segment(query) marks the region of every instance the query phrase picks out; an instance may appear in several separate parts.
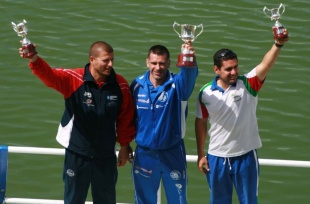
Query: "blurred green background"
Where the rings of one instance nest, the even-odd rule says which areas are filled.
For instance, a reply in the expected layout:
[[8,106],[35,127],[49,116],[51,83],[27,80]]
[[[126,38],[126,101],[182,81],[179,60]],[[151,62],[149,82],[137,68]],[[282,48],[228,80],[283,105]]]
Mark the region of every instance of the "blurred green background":
[[[280,21],[289,30],[290,40],[282,49],[280,57],[268,76],[260,93],[257,114],[263,146],[259,151],[259,157],[266,159],[310,160],[309,147],[310,96],[309,89],[309,62],[310,4],[308,0],[277,1],[252,1],[248,0],[230,1],[196,1],[161,0],[155,1],[127,0],[69,0],[65,1],[55,0],[1,0],[0,5],[0,39],[1,43],[0,80],[0,138],[1,144],[12,146],[61,147],[55,140],[56,131],[63,112],[64,104],[62,96],[55,91],[44,86],[29,70],[27,60],[20,58],[18,52],[20,38],[12,29],[11,22],[19,23],[26,18],[29,31],[27,37],[35,44],[40,55],[54,67],[74,68],[84,66],[88,61],[88,48],[94,41],[105,40],[115,48],[115,70],[126,77],[129,83],[137,76],[146,71],[145,60],[149,47],[155,44],[162,44],[168,47],[171,53],[172,62],[171,71],[176,72],[180,71],[175,66],[182,42],[172,28],[173,23],[198,25],[203,23],[204,31],[194,43],[199,66],[199,74],[193,94],[189,102],[189,113],[187,123],[187,134],[185,140],[188,155],[196,155],[196,145],[194,132],[195,100],[200,88],[214,77],[212,58],[214,52],[221,48],[227,47],[238,53],[240,72],[243,73],[250,70],[259,63],[264,55],[270,48],[273,42],[273,37],[271,27],[275,24],[263,12],[263,7],[276,8],[282,2],[287,8]],[[7,184],[7,197],[54,199],[62,199],[63,195],[62,168],[64,156],[31,155],[10,153],[9,158],[9,168]],[[303,168],[261,166],[259,200],[263,204],[288,203],[308,204],[310,199],[310,169]],[[198,170],[195,163],[188,163],[188,203],[209,203],[209,192],[205,178]],[[119,169],[119,178],[117,188],[117,202],[133,203],[133,189],[129,165]],[[162,204],[166,202],[162,191]],[[238,202],[234,196],[234,204]]]

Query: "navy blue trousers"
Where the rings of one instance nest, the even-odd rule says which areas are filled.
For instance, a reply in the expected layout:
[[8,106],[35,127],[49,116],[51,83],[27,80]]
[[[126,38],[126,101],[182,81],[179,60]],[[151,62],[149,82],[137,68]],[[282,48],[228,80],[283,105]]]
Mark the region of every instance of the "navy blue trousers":
[[66,150],[64,166],[63,175],[63,179],[65,186],[64,194],[64,198],[65,204],[85,204],[85,203],[90,185],[94,204],[116,204],[116,191],[115,186],[116,186],[118,171],[117,173],[116,159],[116,155],[108,157],[100,158],[92,158],[77,154],[69,150]]

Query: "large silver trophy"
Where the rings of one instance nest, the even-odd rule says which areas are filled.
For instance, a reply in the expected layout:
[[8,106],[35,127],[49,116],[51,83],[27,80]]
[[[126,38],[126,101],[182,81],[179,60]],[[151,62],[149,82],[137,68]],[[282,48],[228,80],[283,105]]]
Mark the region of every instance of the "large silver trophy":
[[285,29],[279,21],[280,17],[281,17],[285,10],[285,6],[281,3],[278,8],[275,8],[269,9],[265,6],[263,9],[263,11],[267,17],[268,16],[271,20],[275,20],[275,25],[272,27],[274,35],[274,39],[278,39],[286,36],[284,34],[284,29]]
[[31,57],[37,53],[34,46],[29,39],[26,38],[26,36],[28,31],[27,27],[27,23],[25,19],[24,18],[23,22],[16,24],[13,22],[10,23],[12,24],[14,31],[18,34],[16,35],[23,37],[22,42],[23,56],[24,58]]
[[[176,22],[174,22],[173,27],[174,30],[178,35],[185,43],[192,42],[203,32],[203,26],[202,24],[195,26],[197,25],[183,24],[179,24]],[[185,49],[183,49],[181,54],[178,55],[178,59],[177,66],[179,67],[183,66],[188,67],[192,67],[196,66],[196,61],[194,53],[189,50]],[[195,36],[195,31],[198,27],[199,28],[201,29],[199,33]],[[176,30],[176,26],[178,26],[181,28],[181,32],[180,33]]]

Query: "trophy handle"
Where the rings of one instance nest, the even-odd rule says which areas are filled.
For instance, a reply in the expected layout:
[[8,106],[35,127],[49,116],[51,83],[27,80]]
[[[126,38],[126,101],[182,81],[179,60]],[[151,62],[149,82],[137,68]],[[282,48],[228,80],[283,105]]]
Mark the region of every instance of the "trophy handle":
[[263,9],[264,14],[272,20],[273,20],[272,15],[272,11],[275,9],[269,9],[265,6]]
[[200,32],[196,35],[195,40],[201,33],[202,35],[203,29],[203,25],[201,24],[195,27],[198,28],[200,27],[201,28]]
[[13,22],[11,22],[11,26],[12,25],[14,31],[17,32],[18,32],[17,29],[16,24]]
[[181,36],[179,32],[175,29],[175,26],[179,26],[181,25],[176,22],[174,22],[173,27],[174,31],[177,33],[180,38],[181,38]]
[[[279,10],[280,15],[282,15],[283,14],[285,10],[285,6],[281,3],[279,6],[278,10]],[[281,14],[280,12],[281,8],[283,8]]]
[[270,18],[272,17],[267,14],[268,11],[269,13],[269,9],[265,6],[263,9],[264,14],[268,17]]

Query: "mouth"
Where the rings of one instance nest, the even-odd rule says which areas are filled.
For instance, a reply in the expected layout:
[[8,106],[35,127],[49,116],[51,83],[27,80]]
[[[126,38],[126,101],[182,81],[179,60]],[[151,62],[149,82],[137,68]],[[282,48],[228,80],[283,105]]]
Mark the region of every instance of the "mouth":
[[156,76],[160,76],[158,77],[162,76],[162,73],[160,72],[154,72],[155,77]]
[[230,76],[230,79],[228,80],[232,81],[236,81],[237,80],[237,76],[235,74],[234,76]]

